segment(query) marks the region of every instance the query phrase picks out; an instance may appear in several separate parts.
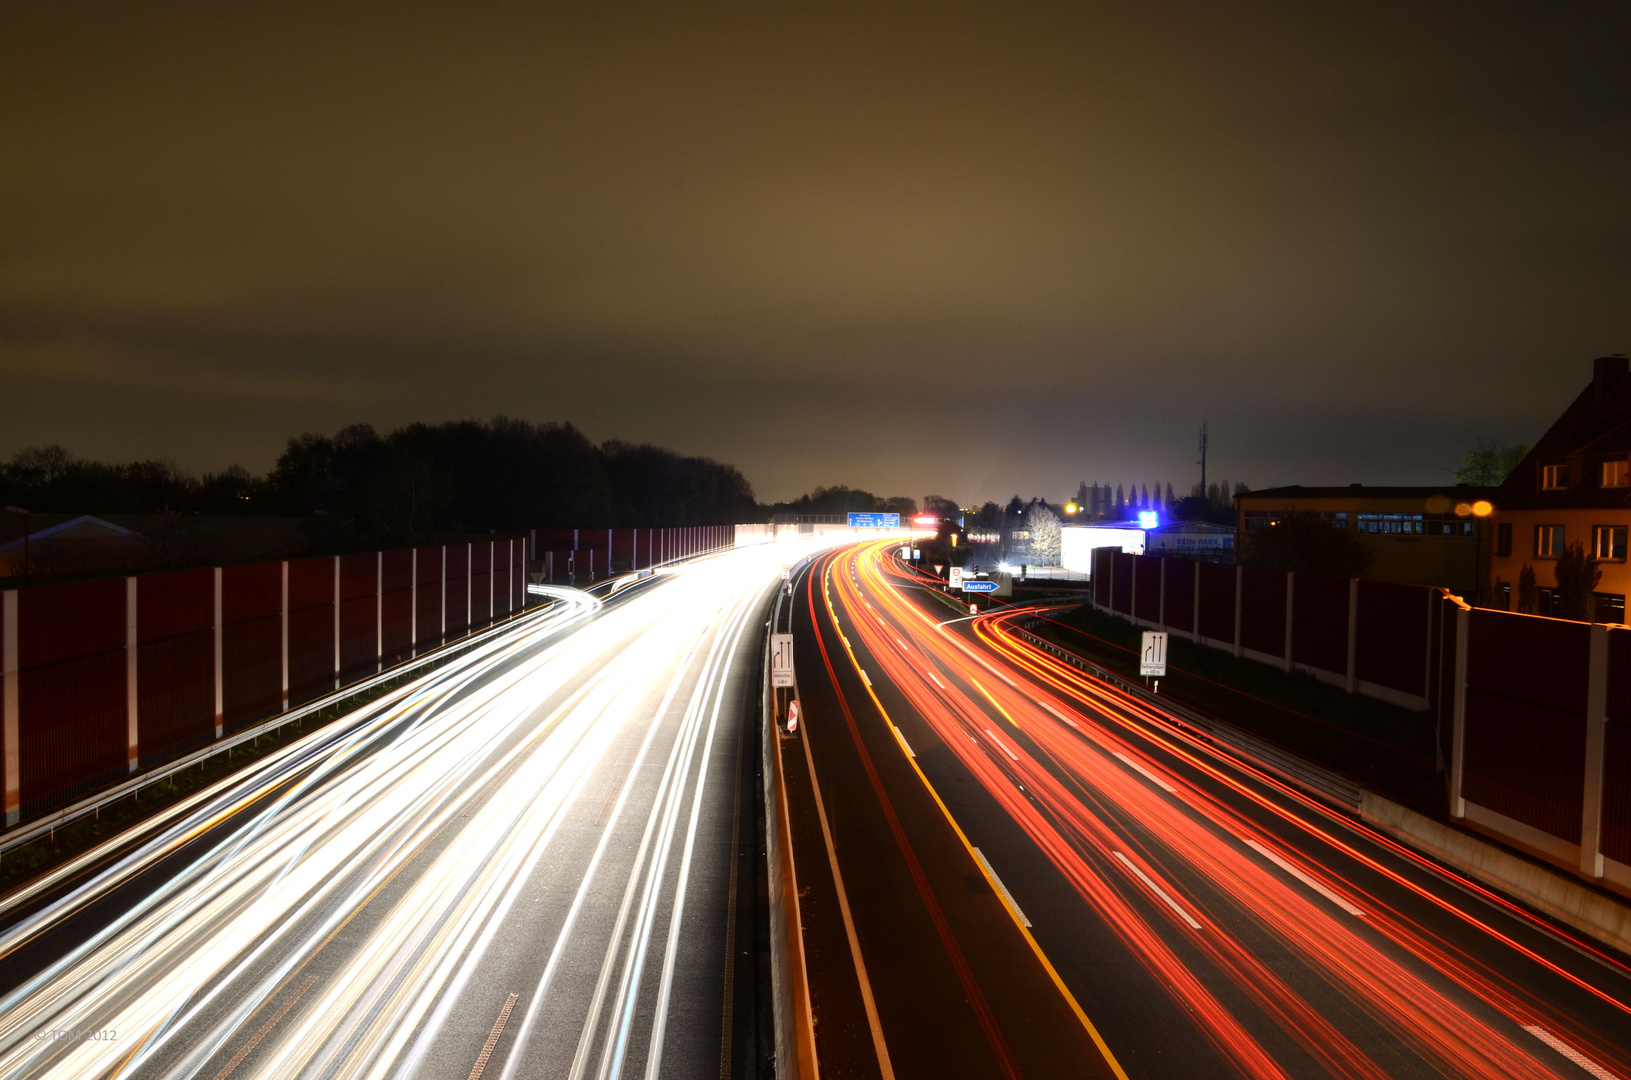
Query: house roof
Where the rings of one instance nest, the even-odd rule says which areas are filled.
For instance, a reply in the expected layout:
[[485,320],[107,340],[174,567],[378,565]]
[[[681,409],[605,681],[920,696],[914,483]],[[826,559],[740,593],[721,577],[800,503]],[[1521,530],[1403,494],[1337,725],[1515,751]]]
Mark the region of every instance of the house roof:
[[[1594,376],[1496,492],[1495,501],[1498,510],[1557,508],[1631,508],[1631,488],[1601,488],[1598,461],[1607,458],[1625,458],[1631,451],[1631,364],[1623,355],[1594,360]],[[1540,466],[1550,464],[1569,464],[1569,487],[1561,491],[1540,490]]]

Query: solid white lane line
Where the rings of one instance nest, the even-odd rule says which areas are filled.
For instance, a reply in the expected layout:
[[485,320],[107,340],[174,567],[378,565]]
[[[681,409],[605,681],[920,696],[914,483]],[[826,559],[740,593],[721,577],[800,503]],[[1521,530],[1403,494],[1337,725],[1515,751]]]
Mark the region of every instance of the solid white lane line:
[[1157,786],[1170,793],[1175,793],[1176,789],[1160,777],[1122,752],[1114,752],[1114,756]]
[[518,999],[518,994],[510,993],[497,1018],[482,1049],[479,1053],[467,1080],[480,1080]]
[[902,748],[909,757],[915,759],[916,755],[907,743],[903,734],[898,727],[891,727]]
[[1247,845],[1283,870],[1351,915],[1362,916],[1364,912],[1315,880],[1284,859],[1255,841],[1247,839]]
[[1046,702],[1038,700],[1037,704],[1071,727],[1079,729],[1079,725],[1073,720],[1062,712]]
[[646,1080],[657,1080],[660,1070],[674,974],[677,963],[678,942],[682,929],[697,829],[702,813],[707,774],[719,718],[738,645],[747,627],[750,606],[744,605],[713,685],[714,704],[698,769],[679,873],[669,917],[669,930],[659,984],[658,998],[647,1053]]
[[1599,1080],[1621,1080],[1618,1076],[1595,1062],[1539,1025],[1525,1025],[1523,1029]]
[[883,1033],[872,988],[858,938],[835,848],[813,759],[809,732],[807,728],[803,736],[798,741],[802,743],[813,795],[828,857],[836,894],[868,1022],[875,1053],[883,1080],[894,1080],[892,1064]]
[[1133,863],[1120,851],[1112,852],[1124,865],[1135,873],[1153,892],[1194,929],[1200,929],[1201,925],[1151,878],[1141,869]]
[[1014,761],[1019,761],[1018,757],[1011,751],[1007,747],[990,729],[985,729],[988,736],[995,745]]
[[1008,905],[1020,922],[1027,928],[1031,928],[1032,924],[1019,907],[1009,891],[996,873],[983,853],[977,846],[971,848],[984,871],[996,888],[1004,902]]

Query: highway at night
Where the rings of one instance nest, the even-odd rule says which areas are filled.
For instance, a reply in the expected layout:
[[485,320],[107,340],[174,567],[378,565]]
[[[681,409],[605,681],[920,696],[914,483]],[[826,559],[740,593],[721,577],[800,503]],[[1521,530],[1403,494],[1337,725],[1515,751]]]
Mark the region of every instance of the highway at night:
[[1345,814],[1202,738],[1158,709],[1060,661],[1013,632],[1037,613],[1002,609],[970,619],[928,590],[883,541],[817,557],[804,567],[782,621],[795,633],[802,731],[782,743],[820,1058],[846,1076],[1421,1077],[1631,1077],[1631,973],[1621,962],[1547,928],[1496,897],[1450,879]]
[[742,788],[744,715],[757,716],[764,610],[792,544],[715,555],[635,581],[601,606],[574,592],[468,654],[265,760],[5,902],[5,929],[0,934],[0,1075],[8,1077],[522,1077],[717,1076],[731,1062],[733,1013],[735,898],[751,895],[752,790]]

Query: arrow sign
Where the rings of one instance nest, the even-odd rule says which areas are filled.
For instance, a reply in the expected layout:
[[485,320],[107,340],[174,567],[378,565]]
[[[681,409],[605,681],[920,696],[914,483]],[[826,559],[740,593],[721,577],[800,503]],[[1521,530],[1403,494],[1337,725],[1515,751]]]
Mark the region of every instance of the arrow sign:
[[1000,586],[997,582],[989,580],[971,580],[965,579],[962,583],[963,592],[982,593],[995,593]]

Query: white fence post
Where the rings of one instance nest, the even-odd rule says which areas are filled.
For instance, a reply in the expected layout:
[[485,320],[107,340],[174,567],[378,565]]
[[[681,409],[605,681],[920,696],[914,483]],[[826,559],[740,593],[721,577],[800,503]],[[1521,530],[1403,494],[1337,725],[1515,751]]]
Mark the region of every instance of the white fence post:
[[1465,800],[1463,793],[1465,732],[1466,726],[1466,698],[1469,645],[1470,610],[1458,607],[1456,611],[1457,633],[1453,690],[1454,694],[1451,770],[1450,811],[1452,818],[1465,818]]
[[1235,593],[1233,643],[1233,655],[1238,658],[1242,656],[1243,647],[1241,640],[1243,597],[1243,567],[1237,565],[1235,579]]
[[280,616],[281,660],[281,707],[283,712],[289,710],[289,562],[281,561],[281,593]]
[[1601,827],[1606,727],[1609,629],[1605,624],[1595,623],[1590,626],[1589,667],[1586,715],[1585,762],[1580,853],[1580,873],[1588,878],[1601,879],[1605,873],[1601,846]]
[[1357,630],[1359,595],[1359,578],[1349,578],[1348,629],[1346,663],[1346,688],[1348,693],[1356,693],[1358,689],[1357,664]]
[[1159,561],[1160,572],[1159,577],[1159,596],[1157,622],[1163,632],[1167,629],[1166,602],[1167,589],[1166,591],[1167,565],[1169,560],[1163,557]]
[[3,679],[4,803],[6,825],[16,824],[20,817],[20,728],[19,695],[19,636],[18,591],[13,589],[0,593],[0,625],[4,640],[0,669]]
[[214,612],[213,621],[215,739],[222,738],[224,731],[224,638],[223,615],[223,568],[217,566],[213,571]]
[[334,651],[333,661],[334,689],[339,689],[341,681],[341,556],[335,555],[333,566],[333,603],[334,615],[333,619]]
[[1287,571],[1286,576],[1285,609],[1284,642],[1284,671],[1289,674],[1293,671],[1293,662],[1292,658],[1294,621],[1294,587],[1295,571]]
[[1202,640],[1200,624],[1201,602],[1201,563],[1198,559],[1194,564],[1193,571],[1194,580],[1193,585],[1193,606],[1191,639],[1199,644]]
[[138,586],[136,576],[127,576],[126,581],[126,646],[127,740],[128,771],[133,773],[137,770],[139,761],[138,700],[138,629],[137,620]]

